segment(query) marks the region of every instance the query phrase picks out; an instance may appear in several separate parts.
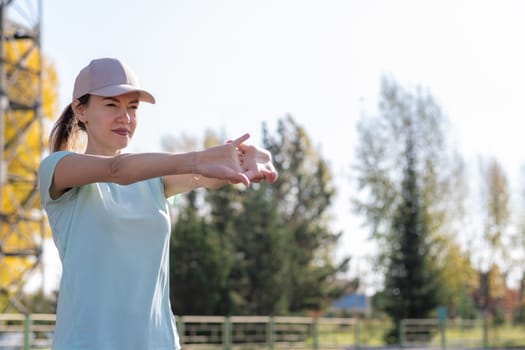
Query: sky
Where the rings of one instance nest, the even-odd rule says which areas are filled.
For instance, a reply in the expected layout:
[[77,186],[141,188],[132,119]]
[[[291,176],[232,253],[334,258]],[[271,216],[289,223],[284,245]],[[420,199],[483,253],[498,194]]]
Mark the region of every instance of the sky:
[[[207,128],[222,132],[230,138],[250,131],[253,143],[260,142],[262,122],[266,122],[271,132],[276,130],[276,122],[289,114],[304,128],[315,146],[330,165],[338,192],[333,209],[333,229],[344,233],[336,256],[352,255],[351,275],[366,272],[367,257],[374,252],[374,245],[367,240],[368,231],[361,226],[362,220],[351,213],[350,199],[355,189],[349,178],[356,142],[356,123],[363,113],[374,109],[378,100],[381,75],[390,75],[405,87],[420,86],[428,89],[442,107],[451,124],[450,135],[467,161],[474,161],[479,155],[496,156],[507,170],[510,178],[516,181],[524,159],[523,119],[525,115],[525,50],[523,46],[525,2],[505,0],[484,1],[449,0],[215,0],[95,0],[89,1],[43,0],[42,35],[42,50],[47,59],[55,65],[59,76],[60,110],[69,103],[75,75],[94,57],[118,57],[134,69],[142,85],[157,97],[157,105],[141,105],[138,129],[129,151],[161,151],[160,139],[164,136],[188,135],[201,138]],[[57,261],[53,244],[47,244],[45,252],[47,261]],[[47,283],[55,284],[56,264],[49,263]],[[364,280],[364,289],[375,284],[373,276]]]

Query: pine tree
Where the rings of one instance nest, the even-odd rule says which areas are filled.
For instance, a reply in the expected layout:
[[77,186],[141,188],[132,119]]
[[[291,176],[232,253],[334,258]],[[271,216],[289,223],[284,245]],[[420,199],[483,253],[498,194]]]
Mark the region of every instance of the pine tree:
[[[389,315],[394,322],[394,326],[389,335],[389,342],[397,342],[399,321],[404,318],[427,317],[438,304],[448,302],[451,291],[445,291],[444,286],[456,288],[458,292],[464,285],[460,283],[445,283],[443,276],[456,276],[458,272],[448,271],[451,267],[471,273],[471,264],[462,265],[469,259],[457,259],[454,265],[447,261],[447,248],[457,246],[453,239],[460,225],[454,225],[460,218],[463,189],[461,185],[463,176],[461,160],[447,139],[445,116],[431,95],[419,87],[413,90],[403,88],[392,79],[385,76],[382,81],[379,110],[376,116],[363,116],[358,126],[359,141],[353,171],[359,189],[352,199],[357,213],[362,214],[379,249],[375,269],[384,275],[384,288],[374,299],[378,307]],[[473,277],[465,275],[465,281]]]
[[264,128],[263,146],[274,155],[274,162],[280,173],[279,181],[270,188],[270,197],[274,198],[284,232],[288,234],[286,274],[288,279],[289,312],[303,312],[307,310],[320,310],[352,286],[354,281],[339,285],[334,283],[337,275],[346,270],[350,259],[349,256],[337,263],[332,260],[333,252],[342,234],[329,229],[329,211],[335,192],[328,164],[314,147],[304,128],[297,124],[293,117],[289,116],[278,122],[277,133],[271,136],[266,128]]
[[398,327],[402,319],[409,318],[427,318],[438,305],[437,295],[438,289],[438,271],[430,263],[428,255],[430,251],[429,241],[430,235],[425,218],[425,210],[418,184],[418,175],[416,171],[416,155],[414,149],[413,134],[409,132],[405,153],[405,165],[403,171],[403,178],[401,186],[401,200],[397,207],[393,218],[390,236],[392,246],[390,250],[384,287],[385,305],[384,311],[391,317],[395,325],[388,337],[396,342],[399,331]]
[[[281,174],[275,184],[259,183],[246,188],[241,185],[229,185],[217,190],[199,192],[195,191],[185,195],[187,203],[183,205],[172,236],[171,258],[173,262],[171,271],[172,303],[176,314],[201,313],[225,315],[242,314],[274,315],[305,312],[312,309],[320,309],[342,294],[350,284],[334,283],[338,274],[346,269],[349,257],[336,264],[331,257],[341,234],[330,231],[328,212],[334,192],[328,165],[314,148],[304,130],[290,117],[279,122],[277,135],[272,136],[264,129],[263,147],[271,151],[276,167]],[[208,306],[199,308],[192,304],[205,299]]]
[[221,244],[220,234],[212,228],[199,213],[196,203],[198,192],[194,190],[186,195],[187,204],[183,206],[173,229],[170,245],[170,297],[173,310],[176,314],[185,315],[205,315],[222,314],[226,311],[220,308],[221,302],[221,296],[220,292],[224,287],[231,268],[231,259],[226,259],[230,255],[227,248]]

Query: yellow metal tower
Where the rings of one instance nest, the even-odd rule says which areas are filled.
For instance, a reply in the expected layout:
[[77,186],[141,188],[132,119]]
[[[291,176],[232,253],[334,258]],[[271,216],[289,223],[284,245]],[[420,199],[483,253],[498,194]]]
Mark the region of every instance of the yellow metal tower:
[[37,182],[38,159],[43,150],[43,122],[41,114],[42,98],[42,64],[40,42],[41,16],[41,0],[0,0],[0,146],[2,150],[0,164],[0,296],[4,301],[1,312],[9,311],[28,312],[21,301],[23,288],[30,276],[41,271],[41,264],[45,217],[40,209]]

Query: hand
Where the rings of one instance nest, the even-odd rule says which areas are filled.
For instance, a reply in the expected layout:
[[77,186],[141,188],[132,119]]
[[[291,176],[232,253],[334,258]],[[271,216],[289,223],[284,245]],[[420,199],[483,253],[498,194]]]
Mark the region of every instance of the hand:
[[194,165],[195,173],[207,177],[220,179],[229,181],[231,183],[239,183],[241,182],[246,185],[250,185],[250,180],[248,175],[244,173],[239,156],[240,153],[238,149],[250,136],[249,134],[245,134],[240,137],[223,145],[212,147],[200,152],[196,152],[196,157]]
[[246,176],[253,182],[257,183],[264,180],[270,183],[274,183],[278,177],[278,173],[273,165],[271,153],[265,149],[255,146],[241,143],[237,146],[239,153],[240,164]]

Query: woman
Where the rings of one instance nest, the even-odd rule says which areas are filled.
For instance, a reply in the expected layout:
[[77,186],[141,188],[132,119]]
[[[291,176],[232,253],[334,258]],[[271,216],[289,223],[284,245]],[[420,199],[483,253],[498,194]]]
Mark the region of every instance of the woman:
[[[268,151],[243,143],[249,138],[247,134],[223,145],[196,152],[180,154],[162,153],[120,154],[130,141],[137,125],[137,110],[140,102],[156,103],[154,97],[140,86],[131,69],[117,59],[103,58],[94,60],[80,72],[75,81],[72,101],[57,121],[51,132],[50,140],[52,153],[42,161],[39,171],[39,183],[42,204],[47,213],[63,268],[57,310],[57,319],[53,349],[113,350],[146,349],[180,349],[177,332],[169,301],[169,252],[170,220],[166,197],[199,187],[218,188],[229,183],[273,182],[278,178]],[[87,146],[84,154],[72,152],[75,137],[80,130],[87,134]]]

